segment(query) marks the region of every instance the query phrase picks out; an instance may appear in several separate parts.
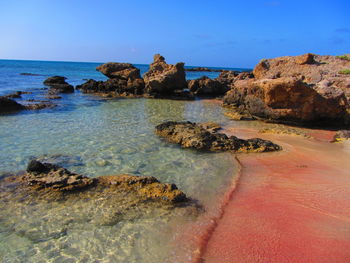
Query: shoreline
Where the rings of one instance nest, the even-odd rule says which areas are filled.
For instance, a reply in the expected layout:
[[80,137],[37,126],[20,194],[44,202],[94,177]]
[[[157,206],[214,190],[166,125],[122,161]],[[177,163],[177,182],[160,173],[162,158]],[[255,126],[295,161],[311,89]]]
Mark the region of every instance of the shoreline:
[[[350,181],[346,167],[338,166],[350,155],[345,144],[330,144],[329,142],[334,132],[317,130],[310,130],[314,138],[308,139],[297,136],[268,134],[259,133],[259,137],[272,140],[282,145],[284,151],[276,153],[240,155],[235,158],[241,165],[239,181],[225,193],[224,202],[220,203],[222,212],[216,220],[212,221],[206,231],[207,235],[202,238],[191,262],[297,262],[345,262],[350,259],[350,253],[346,252],[350,246],[350,235],[345,234],[350,228],[347,223],[350,219],[350,202],[345,196],[350,193],[346,186]],[[226,133],[233,133],[238,136],[245,136],[250,137],[257,133],[257,129],[237,127],[226,128]],[[331,150],[327,151],[318,151],[326,147]]]

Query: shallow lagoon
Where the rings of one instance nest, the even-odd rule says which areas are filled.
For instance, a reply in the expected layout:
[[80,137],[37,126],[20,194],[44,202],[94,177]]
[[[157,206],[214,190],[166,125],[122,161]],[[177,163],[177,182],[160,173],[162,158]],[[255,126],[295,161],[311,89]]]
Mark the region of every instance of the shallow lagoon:
[[[206,209],[210,209],[233,177],[232,156],[228,154],[199,153],[191,150],[184,150],[175,145],[169,145],[153,134],[155,125],[167,120],[214,121],[223,124],[230,122],[222,113],[222,108],[216,104],[197,101],[192,102],[148,99],[126,99],[106,100],[93,96],[77,93],[73,95],[65,95],[56,108],[34,112],[26,112],[0,117],[0,146],[1,172],[12,172],[24,169],[29,159],[36,157],[41,157],[47,160],[58,158],[65,167],[75,172],[94,177],[102,175],[117,174],[151,175],[163,182],[174,183],[189,196],[198,200]],[[0,254],[4,262],[92,262],[167,262],[172,255],[173,238],[179,225],[196,220],[196,216],[181,209],[170,209],[166,207],[153,207],[145,206],[129,209],[118,220],[104,223],[114,212],[107,206],[94,202],[77,201],[68,207],[62,203],[28,204],[24,201],[9,205],[1,201],[0,230]]]

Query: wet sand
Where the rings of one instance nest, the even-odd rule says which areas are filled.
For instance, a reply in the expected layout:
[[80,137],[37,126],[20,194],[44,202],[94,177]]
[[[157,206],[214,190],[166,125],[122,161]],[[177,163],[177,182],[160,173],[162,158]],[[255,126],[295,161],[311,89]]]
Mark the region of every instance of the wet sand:
[[198,247],[192,255],[193,262],[219,263],[234,262],[299,262],[350,262],[350,161],[350,143],[329,143],[335,132],[321,131],[314,130],[309,133],[315,138],[309,139],[299,136],[287,135],[257,134],[258,129],[246,128],[228,128],[225,132],[242,138],[257,137],[270,140],[281,145],[285,149],[277,153],[251,154],[243,154],[236,156],[242,167],[239,181],[228,190],[228,200],[223,199],[222,210],[207,226],[206,234],[200,236],[201,242],[197,241]]

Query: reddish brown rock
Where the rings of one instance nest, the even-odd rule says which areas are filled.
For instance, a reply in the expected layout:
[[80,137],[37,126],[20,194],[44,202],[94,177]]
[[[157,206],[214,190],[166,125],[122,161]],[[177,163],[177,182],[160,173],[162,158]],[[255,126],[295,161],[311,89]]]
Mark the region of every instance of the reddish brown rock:
[[95,69],[100,72],[109,78],[113,79],[114,78],[122,79],[127,80],[131,79],[132,80],[139,79],[141,78],[140,74],[140,70],[131,64],[129,63],[120,63],[111,62],[100,65]]
[[177,90],[183,90],[187,88],[187,84],[186,80],[185,75],[184,63],[178,63],[174,65],[168,64],[165,61],[164,57],[158,54],[154,55],[154,60],[150,67],[149,71],[144,74],[145,88],[145,92],[149,94],[170,94]]
[[350,61],[339,59],[333,56],[322,56],[310,54],[294,57],[284,57],[266,60],[262,60],[253,70],[254,78],[250,79],[235,79],[232,85],[232,89],[225,95],[224,102],[227,104],[236,106],[255,116],[276,121],[289,121],[302,124],[343,125],[347,125],[349,120],[349,88],[350,82],[349,78],[338,73],[341,68],[350,67]]

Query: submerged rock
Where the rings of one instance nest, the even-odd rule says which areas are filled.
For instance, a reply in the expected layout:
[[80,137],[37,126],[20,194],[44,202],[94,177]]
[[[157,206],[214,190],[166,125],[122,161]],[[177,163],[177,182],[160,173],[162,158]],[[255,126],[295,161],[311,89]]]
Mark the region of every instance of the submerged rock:
[[200,150],[217,152],[221,151],[244,152],[264,152],[281,150],[281,147],[269,141],[258,138],[255,138],[246,140],[240,139],[234,136],[229,137],[225,134],[221,133],[217,133],[204,128],[203,125],[199,125],[191,122],[177,122],[169,121],[156,126],[155,132],[158,135],[165,138],[168,142],[180,144],[183,148],[194,148]]
[[74,87],[66,82],[66,78],[61,76],[52,76],[54,77],[50,77],[43,82],[44,84],[45,85],[50,87],[49,92],[49,94],[64,93],[73,93],[74,91]]

